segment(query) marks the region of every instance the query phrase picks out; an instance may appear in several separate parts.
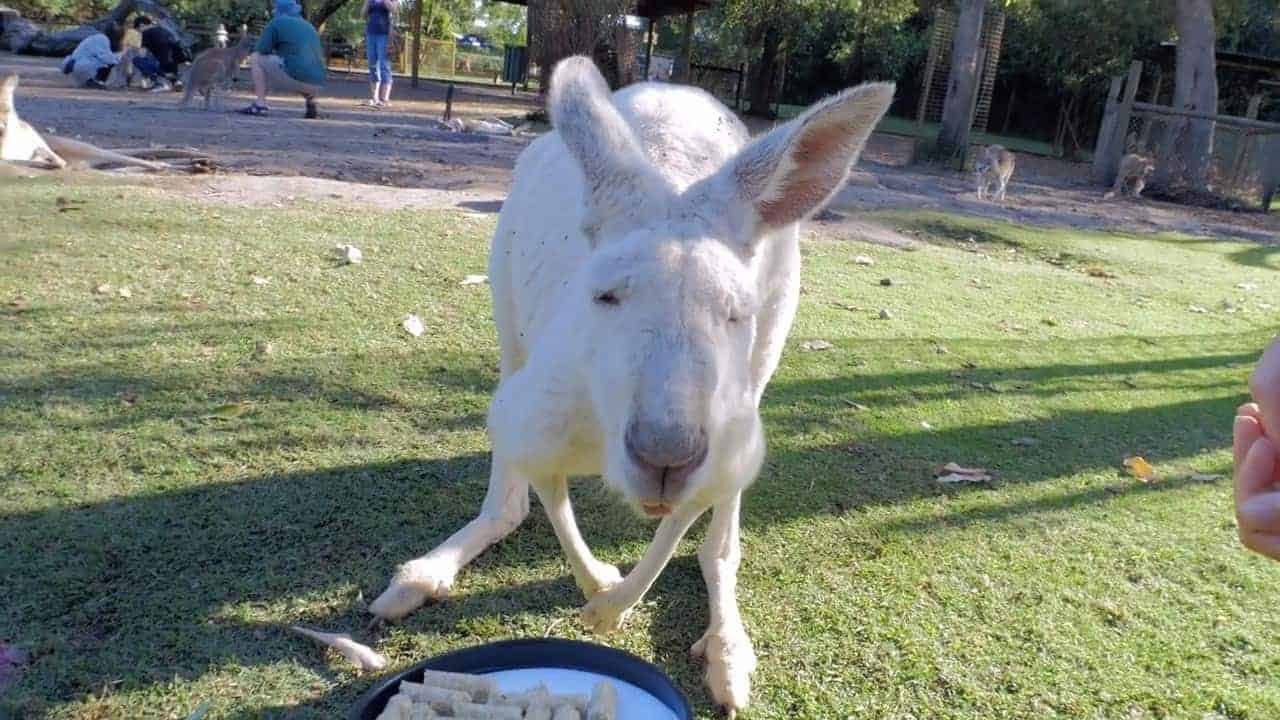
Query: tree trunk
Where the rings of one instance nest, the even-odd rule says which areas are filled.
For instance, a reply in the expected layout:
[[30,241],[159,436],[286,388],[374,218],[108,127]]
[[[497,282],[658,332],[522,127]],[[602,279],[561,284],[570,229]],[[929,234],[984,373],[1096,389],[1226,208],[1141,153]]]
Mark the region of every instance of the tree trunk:
[[616,51],[617,63],[617,78],[618,86],[622,87],[636,82],[635,49],[633,45],[631,33],[626,24],[625,15],[615,28],[613,45]]
[[350,0],[322,0],[318,2],[307,3],[312,9],[304,14],[306,17],[317,30],[321,30],[329,18],[346,4]]
[[777,68],[783,37],[781,32],[771,26],[763,34],[760,59],[755,65],[754,73],[752,77],[747,114],[762,117],[773,117],[772,106],[776,85]]
[[867,34],[865,19],[860,24],[861,26],[856,35],[854,50],[852,56],[852,60],[854,67],[851,76],[851,84],[859,84],[863,82],[865,78],[865,50]]
[[972,112],[981,69],[978,62],[986,0],[958,0],[959,10],[955,30],[948,87],[943,109],[941,126],[933,154],[935,159],[945,162],[963,161],[966,154],[972,120]]
[[[1213,12],[1213,0],[1178,0],[1175,20],[1178,37],[1174,94],[1172,108],[1216,114],[1218,89],[1216,76],[1215,53],[1216,36]],[[1213,148],[1214,123],[1210,120],[1183,118],[1172,124],[1171,142],[1166,143],[1157,169],[1156,184],[1168,186],[1188,186],[1202,191],[1206,186]]]
[[694,12],[691,8],[685,15],[680,50],[671,79],[674,82],[689,84],[692,80],[692,70],[691,65],[694,28]]

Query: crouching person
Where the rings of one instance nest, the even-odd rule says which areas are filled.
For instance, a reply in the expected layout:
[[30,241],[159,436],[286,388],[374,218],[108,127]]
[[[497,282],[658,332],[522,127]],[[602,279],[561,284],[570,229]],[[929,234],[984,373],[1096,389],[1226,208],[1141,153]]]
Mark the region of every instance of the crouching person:
[[322,45],[318,34],[311,24],[301,17],[301,8],[295,0],[276,0],[274,19],[265,27],[250,59],[252,76],[256,97],[254,102],[239,112],[249,115],[265,115],[269,111],[266,101],[267,93],[300,93],[306,101],[306,118],[318,118],[316,98],[325,83],[326,71]]
[[102,89],[106,88],[106,82],[113,68],[118,64],[122,48],[124,32],[122,27],[113,23],[108,26],[105,31],[92,34],[81,41],[69,56],[64,59],[61,69],[64,74],[69,75],[76,86],[90,87]]

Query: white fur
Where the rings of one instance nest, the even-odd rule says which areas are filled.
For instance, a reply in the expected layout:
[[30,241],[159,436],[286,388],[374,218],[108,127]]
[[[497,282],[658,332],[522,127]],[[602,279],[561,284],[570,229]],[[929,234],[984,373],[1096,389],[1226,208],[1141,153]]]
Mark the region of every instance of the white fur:
[[[405,564],[371,610],[382,617],[401,617],[429,598],[445,595],[460,567],[519,525],[528,512],[528,487],[538,493],[587,602],[584,622],[598,633],[616,630],[655,580],[694,521],[711,507],[714,515],[699,556],[710,597],[712,623],[693,651],[707,659],[707,684],[715,700],[732,712],[747,705],[755,657],[735,603],[740,496],[760,470],[765,444],[757,405],[778,361],[795,312],[799,287],[798,223],[819,209],[841,185],[892,96],[892,85],[867,85],[834,97],[752,144],[742,123],[716,99],[696,88],[639,83],[610,96],[600,75],[586,58],[570,58],[555,69],[549,105],[557,131],[536,141],[522,155],[492,243],[489,271],[501,349],[501,380],[488,417],[494,456],[489,490],[479,516],[427,555]],[[663,516],[648,551],[627,577],[592,556],[573,519],[566,477],[598,473],[632,505]],[[649,449],[693,448],[697,435],[704,439],[705,459],[684,477],[669,463],[647,472],[628,448],[632,437]]]

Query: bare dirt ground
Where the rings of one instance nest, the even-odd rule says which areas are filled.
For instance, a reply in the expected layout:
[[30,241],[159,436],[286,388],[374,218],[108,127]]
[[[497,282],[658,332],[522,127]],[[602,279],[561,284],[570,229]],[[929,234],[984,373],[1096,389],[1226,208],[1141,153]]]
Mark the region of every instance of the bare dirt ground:
[[[179,94],[75,89],[56,69],[57,61],[0,53],[0,72],[16,71],[23,77],[17,100],[19,112],[38,128],[76,137],[110,148],[162,146],[190,147],[209,153],[223,170],[217,175],[151,177],[143,182],[157,188],[216,202],[268,206],[308,199],[347,201],[376,207],[459,207],[478,212],[497,212],[509,187],[515,159],[531,139],[452,133],[433,127],[444,110],[445,84],[424,80],[418,89],[398,82],[392,110],[359,107],[368,90],[363,74],[332,73],[318,121],[303,120],[301,99],[272,98],[272,116],[261,118],[178,107]],[[878,224],[856,217],[862,210],[933,209],[1039,226],[1138,232],[1174,231],[1200,236],[1280,243],[1280,215],[1200,209],[1147,200],[1102,200],[1104,189],[1090,184],[1088,166],[1021,154],[1006,204],[976,200],[971,177],[943,170],[909,166],[911,139],[874,134],[850,182],[812,229],[820,234],[908,247],[914,241]],[[496,86],[457,85],[453,112],[462,117],[518,117],[537,106],[535,97]],[[248,104],[247,71],[226,105],[228,110]],[[754,123],[753,131],[767,131],[769,123]]]

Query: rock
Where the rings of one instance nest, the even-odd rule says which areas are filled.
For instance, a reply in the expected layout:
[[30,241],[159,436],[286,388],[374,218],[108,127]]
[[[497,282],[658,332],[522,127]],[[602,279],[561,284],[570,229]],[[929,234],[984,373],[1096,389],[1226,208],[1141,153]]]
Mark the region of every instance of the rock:
[[882,308],[879,312],[879,318],[883,320],[888,320],[893,318],[893,314],[890,310],[886,308]]
[[859,255],[854,258],[854,263],[858,265],[871,266],[875,264],[874,259],[868,256],[863,255]]
[[900,282],[894,280],[894,279],[885,277],[881,279],[879,283],[882,286],[887,287],[891,287],[896,285],[900,285]]

